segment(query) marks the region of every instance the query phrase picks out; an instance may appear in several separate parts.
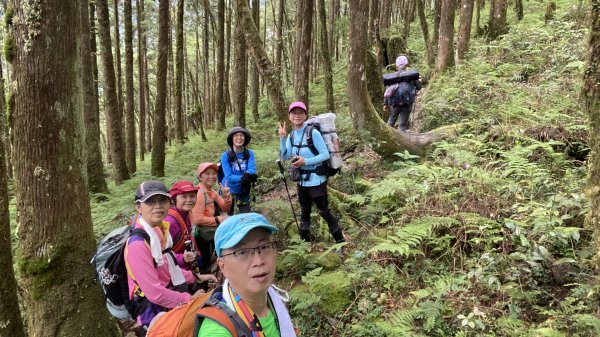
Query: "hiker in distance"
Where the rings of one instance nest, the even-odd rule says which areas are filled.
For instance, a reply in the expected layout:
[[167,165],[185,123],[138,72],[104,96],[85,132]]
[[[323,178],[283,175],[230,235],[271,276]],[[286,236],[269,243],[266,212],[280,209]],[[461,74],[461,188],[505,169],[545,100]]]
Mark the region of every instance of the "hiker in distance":
[[247,147],[251,140],[251,135],[245,128],[237,126],[232,128],[228,134],[227,141],[230,148],[221,155],[221,165],[223,172],[223,182],[230,188],[233,200],[232,205],[228,213],[229,215],[233,215],[236,204],[240,213],[246,213],[251,211],[251,203],[250,196],[252,184],[257,181],[256,166],[254,152]]
[[[396,83],[387,86],[384,95],[384,111],[388,111],[391,109],[387,124],[393,128],[398,119],[398,131],[406,131],[410,114],[418,91],[422,88],[420,77],[419,79]],[[407,71],[407,67],[409,63],[408,58],[403,55],[399,55],[396,59],[397,74],[401,76]]]
[[191,265],[196,265],[200,263],[199,258],[196,253],[197,247],[192,250],[186,250],[186,242],[191,243],[195,240],[192,240],[192,226],[189,217],[189,213],[196,204],[198,188],[190,181],[184,180],[180,180],[175,182],[169,191],[171,197],[172,207],[168,210],[168,214],[165,218],[165,221],[169,222],[169,231],[173,241],[173,246],[172,251],[176,254],[178,265],[183,268],[189,270],[194,270]]
[[149,244],[141,236],[130,236],[125,247],[124,258],[128,276],[129,295],[135,308],[132,315],[137,321],[138,325],[145,329],[157,314],[187,302],[204,292],[199,290],[192,295],[188,292],[188,286],[197,282],[217,282],[216,276],[196,274],[190,271],[181,269],[177,264],[173,255],[170,251],[173,241],[169,231],[169,223],[163,221],[168,211],[170,203],[170,196],[165,185],[158,181],[144,181],[137,189],[135,195],[136,208],[140,215],[135,218],[135,228],[143,229],[149,237]]
[[191,211],[190,216],[191,223],[196,226],[194,229],[194,236],[201,255],[201,267],[202,272],[207,272],[210,270],[214,248],[214,234],[218,225],[227,218],[227,214],[222,214],[222,212],[228,212],[231,206],[232,200],[230,189],[226,185],[220,186],[221,195],[214,188],[217,184],[217,175],[218,169],[217,165],[211,162],[205,162],[198,165],[197,176],[199,181],[196,204]]
[[[304,102],[297,101],[289,105],[288,112],[288,118],[294,128],[286,139],[286,122],[279,123],[278,133],[280,138],[280,160],[287,160],[291,158],[291,179],[297,183],[298,198],[301,207],[300,226],[300,237],[309,243],[312,239],[310,231],[311,224],[310,215],[313,202],[316,206],[321,217],[327,222],[330,232],[337,244],[345,241],[343,232],[336,218],[328,207],[327,182],[327,168],[323,163],[329,159],[330,155],[320,132],[314,128],[310,128],[311,132],[308,135],[306,121],[308,117],[308,112]],[[319,154],[314,154],[308,146],[310,140]]]
[[[295,337],[296,333],[289,314],[283,302],[289,299],[289,294],[273,285],[276,268],[276,252],[273,241],[272,234],[277,232],[278,228],[269,223],[262,215],[255,213],[244,213],[227,218],[216,231],[215,238],[218,265],[225,278],[222,288],[217,288],[211,296],[211,300],[223,304],[222,308],[231,312],[236,318],[240,317],[249,336],[286,337]],[[210,319],[199,316],[196,326],[200,326],[198,337],[233,337],[226,328]]]

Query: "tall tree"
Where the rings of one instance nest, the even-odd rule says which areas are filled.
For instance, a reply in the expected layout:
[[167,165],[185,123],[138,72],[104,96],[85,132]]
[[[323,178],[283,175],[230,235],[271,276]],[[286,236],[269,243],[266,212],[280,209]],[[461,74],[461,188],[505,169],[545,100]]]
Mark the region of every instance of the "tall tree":
[[328,111],[335,112],[335,106],[333,90],[333,75],[330,55],[328,45],[326,24],[327,22],[326,18],[325,1],[323,0],[317,0],[318,4],[318,10],[320,23],[321,27],[320,32],[320,38],[321,54],[323,62],[323,68],[325,79],[326,105]]
[[438,73],[442,73],[448,68],[454,67],[454,47],[453,43],[454,35],[454,23],[456,0],[442,0],[441,15],[438,46],[438,54],[436,62],[436,70]]
[[296,11],[296,36],[295,59],[293,72],[295,97],[298,100],[305,102],[306,105],[309,106],[309,68],[311,64],[311,58],[312,26],[314,0],[306,0],[302,1],[297,1]]
[[287,120],[287,106],[281,80],[275,71],[272,64],[265,51],[257,28],[254,24],[245,0],[236,0],[236,8],[237,20],[240,24],[241,32],[245,34],[245,38],[246,44],[253,58],[258,66],[259,71],[267,88],[267,92],[278,119],[281,121]]
[[519,21],[523,19],[524,14],[523,7],[523,1],[521,0],[516,0],[515,3],[515,10],[516,16]]
[[587,188],[590,201],[590,209],[586,219],[590,227],[594,229],[594,237],[600,252],[600,89],[598,85],[598,80],[600,77],[600,0],[591,0],[591,19],[589,45],[587,59],[587,66],[584,74],[583,97],[590,124],[590,144],[591,152],[588,163],[588,169]]
[[96,42],[95,29],[91,29],[95,26],[94,6],[90,6],[87,0],[81,1],[81,18],[82,34],[81,38],[82,58],[82,72],[81,76],[83,80],[84,107],[83,107],[86,132],[85,138],[87,158],[87,178],[88,188],[90,192],[99,193],[107,193],[108,189],[105,177],[100,144],[100,129],[98,97],[97,78]]
[[126,140],[126,159],[128,170],[132,175],[136,170],[136,140],[134,107],[134,103],[133,58],[133,35],[132,12],[132,0],[124,0],[124,19],[123,17],[125,32],[125,94]]
[[347,93],[350,112],[355,131],[364,142],[372,142],[373,138],[377,140],[373,145],[376,152],[383,156],[391,156],[397,152],[407,151],[417,154],[423,154],[425,149],[433,142],[447,136],[453,127],[437,129],[426,133],[416,134],[404,132],[398,132],[385,124],[377,114],[370,100],[367,88],[367,48],[369,44],[367,40],[368,35],[363,33],[367,30],[369,0],[350,0],[349,56]]
[[169,0],[159,0],[159,24],[157,78],[156,86],[157,90],[156,109],[155,107],[154,121],[152,151],[151,166],[151,175],[158,177],[164,177],[165,150],[166,134],[165,121],[167,86],[167,77],[169,33]]
[[183,142],[184,138],[183,121],[183,90],[184,68],[184,35],[183,31],[184,9],[184,0],[177,0],[176,43],[176,58],[175,62],[176,64],[175,68],[176,72],[175,83],[175,132],[176,138],[179,142]]
[[437,53],[437,49],[439,42],[439,34],[440,24],[442,12],[442,0],[434,0],[434,12],[433,10],[434,20],[433,35],[432,40],[433,46],[435,46]]
[[215,91],[216,109],[218,116],[217,128],[221,130],[225,128],[225,124],[226,106],[224,96],[225,80],[225,12],[225,0],[218,0],[217,40],[218,38],[217,45],[216,74],[217,78]]
[[427,51],[427,62],[430,68],[434,65],[434,58],[432,44],[429,36],[428,25],[424,9],[424,0],[417,0],[417,10],[421,26],[424,43]]
[[123,138],[123,131],[121,119],[121,115],[119,112],[115,82],[115,74],[111,44],[109,16],[108,5],[107,0],[96,0],[96,6],[98,21],[98,31],[100,39],[102,62],[104,78],[105,111],[108,122],[109,132],[109,142],[115,183],[119,184],[124,180],[129,179],[129,174],[125,158],[125,148]]
[[[236,20],[236,24],[234,38],[234,54],[233,58],[234,68],[234,73],[232,86],[234,106],[233,107],[233,111],[234,125],[245,127],[246,122],[245,117],[246,110],[245,110],[247,94],[247,50],[246,41],[243,24],[238,15]],[[234,0],[238,3],[245,0]]]
[[95,248],[90,207],[85,179],[83,108],[82,78],[80,74],[81,51],[78,47],[82,35],[80,3],[55,0],[40,1],[35,8],[35,21],[29,21],[33,9],[29,2],[13,1],[15,12],[14,29],[16,56],[14,61],[13,82],[16,87],[14,116],[15,150],[19,155],[15,160],[15,181],[19,228],[18,268],[23,288],[29,335],[38,337],[78,336],[85,332],[86,336],[117,336],[118,332],[107,311],[97,309],[103,306],[103,296],[94,279],[88,260]]
[[489,32],[488,30],[488,39],[493,40],[507,32],[508,28],[506,19],[507,17],[507,0],[491,0],[489,20],[488,23]]
[[122,69],[121,64],[120,33],[119,6],[119,0],[114,0],[113,8],[114,20],[114,36],[115,54],[114,59],[115,63],[116,79],[117,97],[119,113],[123,116],[124,106],[123,92]]
[[285,0],[279,0],[278,13],[277,17],[276,38],[276,46],[274,62],[274,66],[279,78],[283,78],[283,70],[281,64],[284,43],[283,42],[283,32],[284,18],[285,4]]
[[474,0],[462,0],[460,4],[460,17],[459,30],[457,40],[457,62],[461,62],[469,48],[470,37],[472,21],[473,10]]
[[10,228],[8,188],[8,178],[6,172],[7,167],[4,163],[6,159],[4,153],[5,144],[8,140],[4,135],[4,131],[7,127],[6,120],[5,90],[1,59],[0,56],[0,129],[3,133],[0,139],[0,249],[4,252],[4,256],[0,261],[0,296],[2,299],[0,306],[0,317],[2,317],[0,327],[0,336],[7,336],[24,337],[25,333],[22,319],[20,314],[15,276],[13,265],[13,257],[11,244],[12,240]]
[[[253,121],[256,123],[259,119],[259,112],[258,108],[260,97],[260,91],[259,74],[258,67],[256,62],[252,62],[253,66],[250,72],[251,102],[252,113]],[[258,28],[260,27],[260,4],[259,0],[252,0],[252,16],[254,21],[254,25]]]
[[146,150],[145,146],[146,118],[148,107],[146,104],[146,97],[147,93],[145,83],[147,80],[147,73],[145,67],[146,50],[145,45],[145,34],[143,22],[144,22],[144,0],[136,0],[137,21],[138,41],[138,72],[139,112],[139,144],[140,158],[143,162]]

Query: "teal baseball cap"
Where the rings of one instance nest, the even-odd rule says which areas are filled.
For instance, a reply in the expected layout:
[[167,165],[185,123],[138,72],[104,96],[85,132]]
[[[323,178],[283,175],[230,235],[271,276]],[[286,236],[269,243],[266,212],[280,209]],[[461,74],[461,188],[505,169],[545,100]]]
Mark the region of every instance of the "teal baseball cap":
[[219,225],[215,233],[214,242],[215,240],[215,249],[217,256],[221,257],[221,250],[231,248],[235,246],[252,230],[256,228],[263,228],[271,233],[275,233],[280,230],[269,222],[263,215],[256,213],[242,213],[227,218]]

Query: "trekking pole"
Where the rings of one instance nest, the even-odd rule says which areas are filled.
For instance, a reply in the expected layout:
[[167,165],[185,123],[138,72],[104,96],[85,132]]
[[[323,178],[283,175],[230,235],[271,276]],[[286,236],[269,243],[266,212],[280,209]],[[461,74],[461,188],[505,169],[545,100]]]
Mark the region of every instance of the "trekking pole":
[[300,231],[300,229],[295,211],[291,198],[287,183],[287,180],[284,173],[284,168],[282,163],[280,159],[279,158],[276,162],[279,168],[280,173],[282,177],[286,192],[287,192],[288,198],[293,214],[296,225],[298,230]]

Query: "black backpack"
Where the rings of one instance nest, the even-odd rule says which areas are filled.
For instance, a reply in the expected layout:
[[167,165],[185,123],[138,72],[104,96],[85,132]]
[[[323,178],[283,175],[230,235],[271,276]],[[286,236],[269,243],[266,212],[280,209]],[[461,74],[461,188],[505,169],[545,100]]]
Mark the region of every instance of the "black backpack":
[[[290,135],[290,140],[292,147],[302,148],[303,147],[308,147],[309,149],[316,157],[319,153],[313,142],[312,135],[312,130],[316,129],[319,133],[323,134],[320,127],[320,124],[315,122],[316,123],[307,123],[304,136],[308,142],[305,146],[304,144],[296,145],[294,144],[293,135],[293,131]],[[312,170],[301,170],[301,173],[304,174],[316,173],[318,175],[323,175],[327,177],[330,177],[335,175],[341,171],[341,168],[334,169],[330,167],[328,159],[322,162]],[[308,174],[305,180],[308,180],[309,176]]]
[[96,253],[91,262],[94,266],[96,270],[96,275],[104,293],[106,305],[109,311],[114,317],[127,320],[135,317],[134,313],[138,310],[138,303],[129,299],[129,291],[126,267],[124,257],[125,248],[129,237],[136,236],[143,238],[149,244],[150,239],[146,231],[140,228],[132,228],[128,225],[114,230],[103,239],[98,246]]

